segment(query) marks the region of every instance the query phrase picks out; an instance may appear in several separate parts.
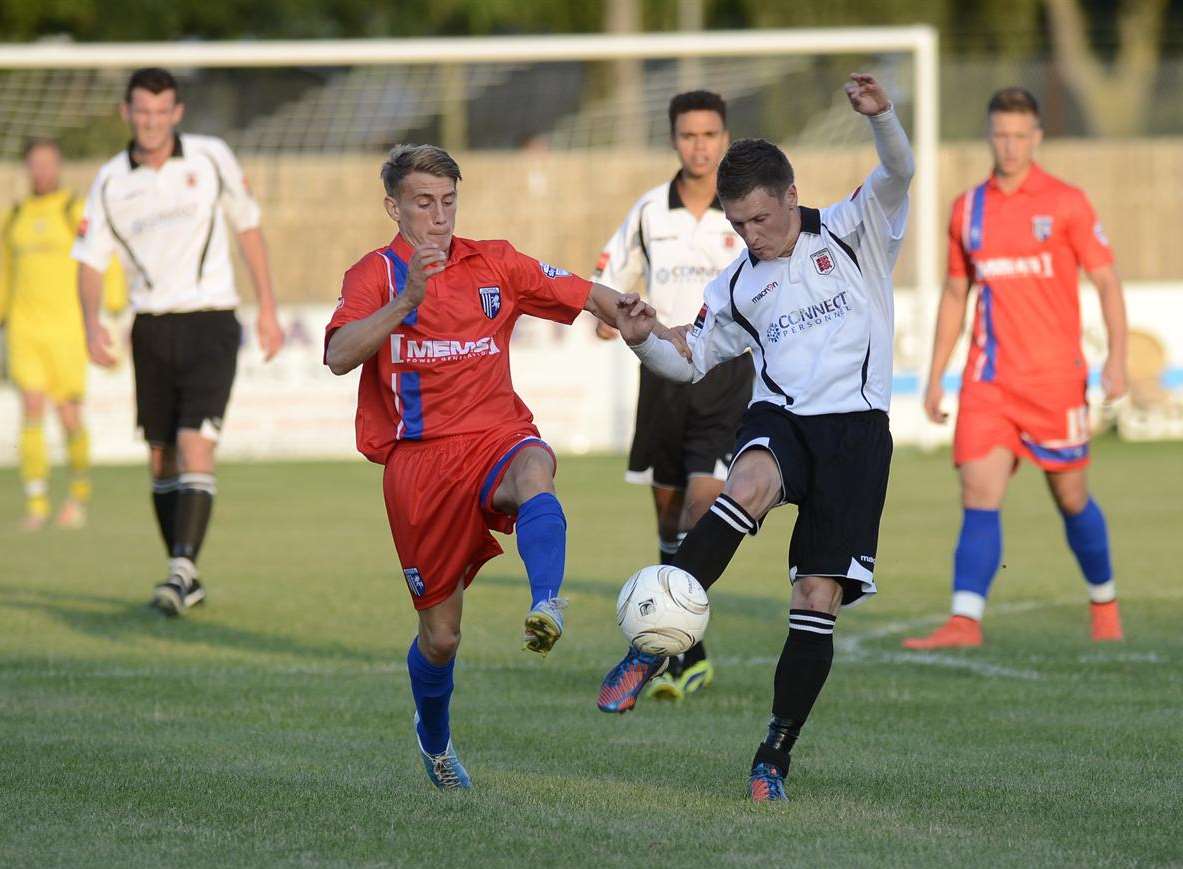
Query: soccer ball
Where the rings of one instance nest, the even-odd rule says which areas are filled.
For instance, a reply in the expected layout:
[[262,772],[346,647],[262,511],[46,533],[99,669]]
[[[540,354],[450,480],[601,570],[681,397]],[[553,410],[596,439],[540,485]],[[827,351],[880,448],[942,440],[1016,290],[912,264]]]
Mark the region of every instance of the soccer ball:
[[642,568],[626,581],[617,599],[617,621],[627,641],[640,651],[655,655],[670,656],[685,652],[703,637],[709,621],[709,602],[706,592],[695,578],[685,571],[672,566],[655,565]]

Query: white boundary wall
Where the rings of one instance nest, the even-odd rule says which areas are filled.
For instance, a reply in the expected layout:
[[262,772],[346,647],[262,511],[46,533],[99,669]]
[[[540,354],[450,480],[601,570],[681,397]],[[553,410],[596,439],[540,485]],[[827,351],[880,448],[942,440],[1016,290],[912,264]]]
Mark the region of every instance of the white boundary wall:
[[[253,311],[241,311],[246,336],[220,454],[223,459],[320,458],[354,458],[353,425],[357,374],[336,378],[321,363],[323,329],[332,311],[332,305],[284,306],[280,319],[288,334],[288,346],[273,363],[263,364],[252,335]],[[527,318],[520,320],[511,351],[515,385],[532,409],[543,435],[561,453],[625,451],[631,435],[637,376],[636,359],[618,342],[602,342],[594,337],[590,317],[584,314],[572,328]],[[123,347],[123,363],[112,373],[91,367],[87,413],[97,463],[140,462],[145,450],[135,431],[132,374],[127,359],[129,317],[123,317],[116,329]],[[1179,400],[1183,397],[1183,285],[1128,285],[1127,290],[1130,325],[1156,336],[1168,351],[1166,382]],[[925,374],[897,367],[891,425],[897,444],[935,446],[949,441],[952,426],[935,426],[924,421],[919,398]],[[0,384],[0,465],[15,464],[19,418],[19,400],[10,383]],[[1103,361],[1105,335],[1094,291],[1082,289],[1086,356],[1094,369]],[[910,313],[916,302],[914,292],[897,293],[897,348],[929,345],[931,334],[920,334]],[[49,425],[55,456],[61,458],[61,441],[55,425]],[[963,340],[949,374],[958,375],[966,344]],[[949,391],[949,410],[955,409],[955,390]]]

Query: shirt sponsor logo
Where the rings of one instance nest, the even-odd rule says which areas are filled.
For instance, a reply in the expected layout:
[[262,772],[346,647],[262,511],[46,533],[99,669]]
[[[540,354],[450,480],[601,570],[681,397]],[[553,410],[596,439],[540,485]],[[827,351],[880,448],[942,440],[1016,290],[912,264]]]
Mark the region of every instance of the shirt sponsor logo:
[[1053,228],[1053,217],[1049,215],[1034,215],[1032,218],[1032,228],[1033,234],[1036,240],[1041,243],[1046,241],[1051,237]]
[[751,300],[753,304],[758,302],[769,294],[774,289],[779,286],[779,281],[773,281],[767,285],[755,296]]
[[487,286],[479,288],[479,293],[482,309],[485,315],[489,319],[495,319],[501,309],[501,291],[499,286]]
[[1024,257],[1002,257],[981,259],[974,262],[978,282],[999,278],[1020,277],[1054,278],[1053,258],[1051,252],[1044,252],[1037,255]]
[[672,281],[679,282],[689,282],[704,283],[718,275],[719,269],[714,267],[686,265],[658,268],[654,274],[654,280],[661,285]]
[[158,229],[169,225],[181,223],[193,219],[197,213],[198,207],[196,203],[189,203],[170,209],[162,210],[135,220],[131,223],[130,234],[139,235],[145,231]]
[[810,255],[816,270],[819,275],[825,276],[831,274],[834,270],[835,266],[833,258],[828,248],[827,247]]
[[419,597],[425,593],[425,584],[419,570],[415,567],[403,569],[405,580],[410,591],[414,596]]
[[801,333],[822,324],[843,318],[851,309],[845,290],[833,296],[781,315],[771,322],[766,331],[766,336],[769,341],[775,344],[785,337]]
[[548,277],[553,279],[554,278],[568,276],[572,273],[564,269],[540,261],[539,265],[543,273]]
[[406,362],[433,362],[472,357],[496,355],[502,353],[492,336],[480,338],[475,340],[427,339],[421,341],[411,340],[404,340],[405,336],[400,334],[391,334],[391,361],[396,364]]

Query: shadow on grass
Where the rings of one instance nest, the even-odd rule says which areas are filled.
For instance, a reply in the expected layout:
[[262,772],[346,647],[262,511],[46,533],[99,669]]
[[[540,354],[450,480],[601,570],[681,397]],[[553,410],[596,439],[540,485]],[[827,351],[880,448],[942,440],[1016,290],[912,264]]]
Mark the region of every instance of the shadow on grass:
[[125,642],[139,638],[197,646],[206,645],[251,652],[309,658],[334,659],[377,664],[388,663],[389,656],[369,653],[338,643],[308,643],[280,634],[264,633],[232,627],[206,620],[200,611],[186,618],[168,618],[147,604],[131,602],[126,599],[89,594],[56,592],[42,589],[0,585],[0,608],[39,612],[50,616],[72,630],[85,635],[114,642]]

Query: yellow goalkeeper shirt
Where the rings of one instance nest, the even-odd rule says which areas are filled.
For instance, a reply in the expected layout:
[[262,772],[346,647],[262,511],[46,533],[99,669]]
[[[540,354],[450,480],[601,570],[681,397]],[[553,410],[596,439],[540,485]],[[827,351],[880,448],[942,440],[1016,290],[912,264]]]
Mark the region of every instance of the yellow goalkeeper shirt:
[[[44,195],[31,195],[12,207],[0,230],[0,321],[8,328],[10,336],[32,332],[41,335],[61,336],[64,341],[82,334],[82,315],[77,293],[77,263],[69,255],[83,218],[84,201],[68,190],[58,190]],[[122,270],[116,256],[105,273],[104,304],[108,310],[120,310],[126,303],[126,287]]]

